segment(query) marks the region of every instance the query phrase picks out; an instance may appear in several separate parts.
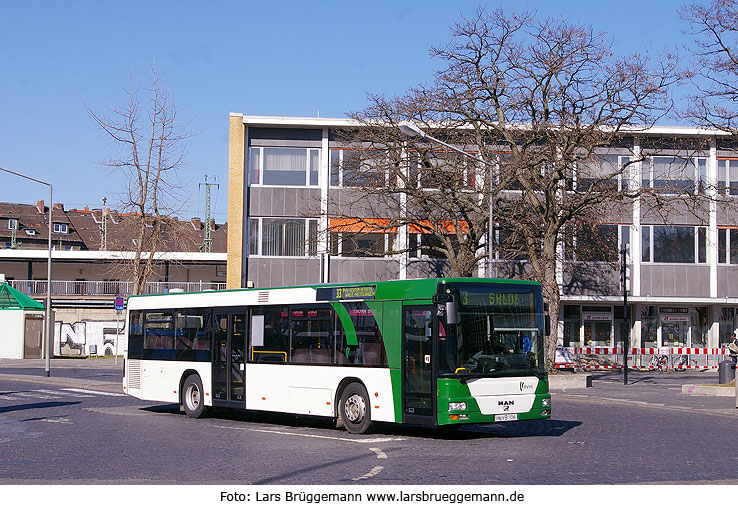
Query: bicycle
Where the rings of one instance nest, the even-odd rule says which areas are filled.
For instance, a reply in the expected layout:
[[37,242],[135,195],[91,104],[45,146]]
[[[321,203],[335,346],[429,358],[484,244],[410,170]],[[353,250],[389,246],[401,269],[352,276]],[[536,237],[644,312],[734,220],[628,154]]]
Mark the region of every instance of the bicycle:
[[690,363],[688,356],[685,354],[677,354],[673,362],[674,370],[677,371],[686,371],[686,370]]
[[656,369],[660,371],[668,371],[668,357],[665,353],[664,355],[654,354],[649,361],[647,366],[649,370]]

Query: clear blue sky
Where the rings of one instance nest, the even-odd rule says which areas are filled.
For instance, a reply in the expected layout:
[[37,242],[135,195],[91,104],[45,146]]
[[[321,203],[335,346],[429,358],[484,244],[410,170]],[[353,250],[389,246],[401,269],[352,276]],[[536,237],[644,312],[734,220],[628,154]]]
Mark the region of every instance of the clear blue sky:
[[[493,8],[511,3],[460,0],[262,1],[199,2],[183,1],[73,2],[41,1],[3,2],[0,20],[0,166],[52,182],[55,202],[64,203],[66,208],[100,207],[106,195],[115,207],[114,195],[123,185],[120,178],[98,163],[115,153],[115,149],[87,115],[84,104],[99,112],[124,100],[132,69],[141,85],[149,79],[153,59],[195,137],[189,141],[189,167],[185,172],[192,198],[180,215],[185,218],[204,215],[204,198],[197,185],[205,175],[216,176],[221,184],[213,210],[219,223],[227,219],[227,144],[229,112],[259,115],[308,116],[339,117],[366,106],[366,93],[399,94],[412,85],[430,79],[434,64],[428,56],[428,47],[449,41],[449,28],[462,12],[470,17],[478,4]],[[684,44],[681,22],[675,13],[681,2],[665,0],[600,0],[529,1],[514,4],[536,8],[541,15],[562,15],[611,33],[624,53]],[[48,188],[0,172],[0,201],[34,204],[38,199],[48,200]]]

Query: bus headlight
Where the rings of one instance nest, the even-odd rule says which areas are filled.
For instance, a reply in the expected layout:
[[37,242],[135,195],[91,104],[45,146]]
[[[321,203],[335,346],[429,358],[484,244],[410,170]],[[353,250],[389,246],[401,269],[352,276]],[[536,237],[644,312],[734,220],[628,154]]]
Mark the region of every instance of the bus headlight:
[[542,398],[541,406],[544,407],[550,407],[551,405],[551,399],[549,398],[544,398],[543,400]]
[[449,411],[453,411],[466,410],[468,405],[464,402],[452,402],[450,403],[449,404]]

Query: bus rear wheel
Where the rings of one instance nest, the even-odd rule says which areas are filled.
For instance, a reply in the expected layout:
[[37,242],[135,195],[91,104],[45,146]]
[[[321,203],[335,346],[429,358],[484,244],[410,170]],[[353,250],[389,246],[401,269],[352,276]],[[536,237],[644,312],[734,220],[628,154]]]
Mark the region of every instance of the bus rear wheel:
[[352,382],[342,392],[339,404],[339,413],[342,421],[347,431],[353,434],[364,434],[370,432],[373,426],[371,415],[370,403],[367,391],[364,386],[356,382]]
[[200,377],[197,375],[190,375],[186,379],[182,388],[182,400],[185,412],[189,417],[196,418],[202,416],[205,410],[203,387]]

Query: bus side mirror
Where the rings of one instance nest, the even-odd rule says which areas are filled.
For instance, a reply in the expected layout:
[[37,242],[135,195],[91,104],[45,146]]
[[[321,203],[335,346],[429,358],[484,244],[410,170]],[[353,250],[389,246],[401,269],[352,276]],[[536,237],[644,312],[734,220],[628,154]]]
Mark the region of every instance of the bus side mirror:
[[547,313],[544,318],[544,322],[545,336],[549,336],[551,333],[551,326],[550,317]]
[[450,302],[446,302],[446,323],[449,325],[455,325],[460,323],[460,318],[458,310],[458,303],[454,301]]

